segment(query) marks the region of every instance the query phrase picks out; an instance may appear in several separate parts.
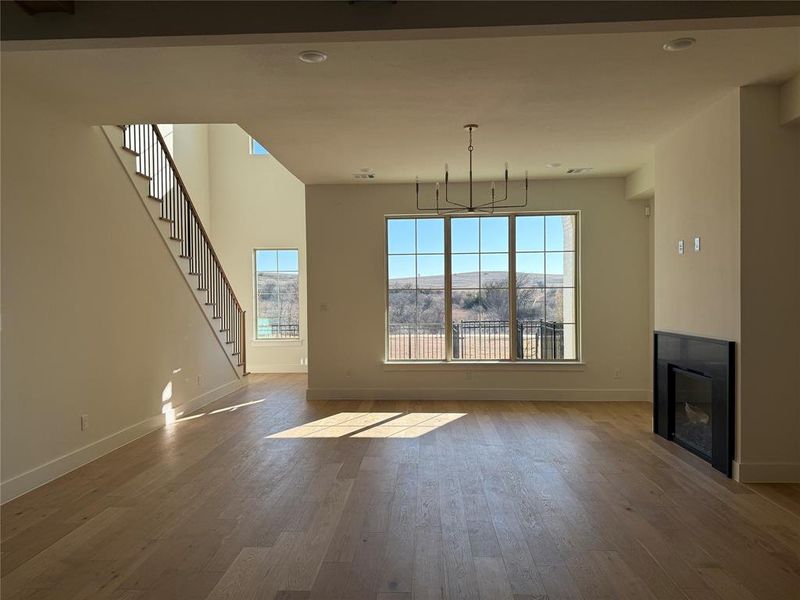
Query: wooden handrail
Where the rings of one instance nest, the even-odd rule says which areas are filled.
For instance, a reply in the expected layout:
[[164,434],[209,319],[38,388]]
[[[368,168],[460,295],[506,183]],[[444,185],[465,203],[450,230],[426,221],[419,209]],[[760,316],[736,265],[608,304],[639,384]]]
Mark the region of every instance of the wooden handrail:
[[233,291],[233,287],[230,283],[227,276],[215,251],[205,228],[195,208],[187,189],[185,185],[163,137],[157,124],[151,124],[161,147],[170,165],[178,183],[186,199],[189,210],[191,211],[196,220],[202,235],[228,288],[230,288],[233,299],[238,309],[243,312],[237,297]]

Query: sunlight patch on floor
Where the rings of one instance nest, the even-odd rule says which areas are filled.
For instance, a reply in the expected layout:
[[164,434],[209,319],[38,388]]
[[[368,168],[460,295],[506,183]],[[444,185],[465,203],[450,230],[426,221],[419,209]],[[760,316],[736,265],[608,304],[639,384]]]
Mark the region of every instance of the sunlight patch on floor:
[[416,438],[431,432],[466,415],[466,413],[390,413],[386,412],[352,413],[344,412],[267,436],[273,439],[300,438],[333,438],[342,437],[367,438]]

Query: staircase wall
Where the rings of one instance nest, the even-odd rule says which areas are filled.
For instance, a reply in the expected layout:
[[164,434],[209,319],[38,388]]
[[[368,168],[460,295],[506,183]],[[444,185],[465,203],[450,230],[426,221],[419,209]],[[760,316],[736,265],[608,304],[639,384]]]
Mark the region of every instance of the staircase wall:
[[[236,124],[214,124],[208,126],[208,151],[210,171],[211,209],[211,238],[239,299],[247,313],[247,350],[248,370],[253,373],[306,371],[308,330],[307,326],[306,267],[305,186],[272,156],[249,155],[249,135]],[[300,339],[254,340],[254,320],[256,313],[254,298],[254,251],[258,248],[295,248],[299,250],[300,270]],[[176,133],[176,143],[186,133],[182,130]],[[179,169],[183,169],[179,152],[176,159]],[[191,184],[187,182],[190,193],[194,194]]]
[[[4,79],[2,93],[2,323],[2,501],[9,500],[158,427],[170,418],[227,394],[243,384],[201,310],[101,129],[76,120],[45,98]],[[82,414],[89,415],[89,428],[81,432]]]

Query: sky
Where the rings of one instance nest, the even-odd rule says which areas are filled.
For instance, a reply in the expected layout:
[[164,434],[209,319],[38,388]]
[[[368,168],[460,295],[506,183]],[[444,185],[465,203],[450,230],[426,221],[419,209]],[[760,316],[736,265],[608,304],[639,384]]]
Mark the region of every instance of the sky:
[[[445,220],[440,218],[421,219],[388,219],[389,278],[414,278],[416,269],[419,276],[444,275],[444,234]],[[454,274],[481,271],[505,271],[508,266],[508,216],[492,217],[455,217],[451,219],[451,233],[452,269]],[[561,219],[572,219],[572,216],[516,216],[517,272],[544,274],[564,274],[565,263],[569,274],[575,255],[564,252],[564,228]]]
[[256,250],[256,271],[261,272],[298,272],[298,250],[290,250]]
[[251,138],[252,142],[251,150],[251,154],[256,155],[268,155],[269,151],[261,144],[253,138]]

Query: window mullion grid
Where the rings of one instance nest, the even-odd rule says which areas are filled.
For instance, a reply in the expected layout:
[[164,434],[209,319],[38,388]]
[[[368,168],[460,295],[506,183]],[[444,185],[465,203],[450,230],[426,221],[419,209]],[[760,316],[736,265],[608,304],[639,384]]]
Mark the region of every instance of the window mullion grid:
[[543,276],[543,309],[542,313],[544,318],[545,327],[548,321],[548,312],[547,308],[548,290],[547,266],[548,260],[547,249],[547,215],[545,215],[543,219]]
[[385,251],[384,253],[385,275],[385,328],[385,345],[384,358],[391,359],[390,347],[391,343],[390,314],[389,308],[391,300],[389,263],[390,259],[389,244],[389,218],[384,220]]
[[516,362],[517,358],[516,293],[516,215],[511,215],[508,219],[508,225],[509,229],[508,238],[508,283],[509,305],[508,320],[509,318],[509,335],[508,339],[509,347],[509,357],[511,362]]
[[447,216],[444,220],[444,293],[445,322],[444,324],[445,350],[445,361],[450,363],[453,359],[453,341],[452,336],[453,332],[452,321],[452,267],[451,244],[451,217]]
[[[283,302],[282,285],[280,265],[276,263],[276,269],[275,276],[277,283],[278,308],[277,327],[277,335],[273,334],[273,337],[278,337],[279,339],[282,335],[283,329],[282,322],[283,324]],[[277,253],[276,255],[276,261],[277,259]]]
[[409,354],[408,359],[412,361],[415,351],[419,356],[419,350],[418,346],[419,340],[419,267],[419,241],[418,237],[419,219],[414,219],[414,307],[413,330],[413,335],[409,335]]

